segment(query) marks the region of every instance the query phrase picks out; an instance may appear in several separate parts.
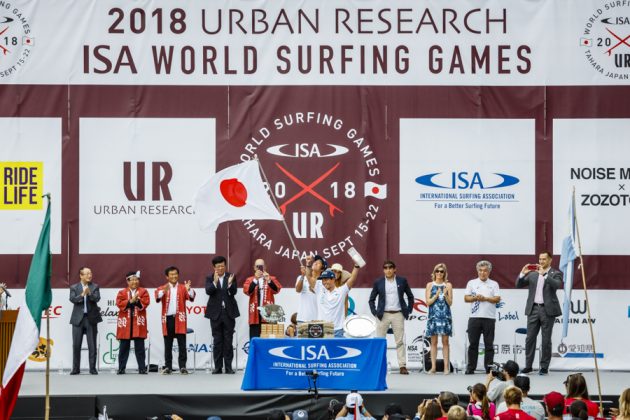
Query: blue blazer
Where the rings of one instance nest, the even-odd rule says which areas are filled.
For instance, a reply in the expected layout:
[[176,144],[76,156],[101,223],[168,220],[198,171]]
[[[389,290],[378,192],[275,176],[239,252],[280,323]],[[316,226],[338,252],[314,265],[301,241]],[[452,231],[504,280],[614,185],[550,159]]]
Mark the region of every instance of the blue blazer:
[[[385,303],[385,277],[382,277],[375,281],[369,300],[370,312],[379,319],[382,319],[384,313]],[[398,276],[395,277],[397,285],[398,296],[403,316],[406,320],[411,313],[413,309],[414,297],[409,286],[406,278]],[[378,295],[378,307],[374,304]],[[407,297],[407,303],[405,303],[405,294]]]

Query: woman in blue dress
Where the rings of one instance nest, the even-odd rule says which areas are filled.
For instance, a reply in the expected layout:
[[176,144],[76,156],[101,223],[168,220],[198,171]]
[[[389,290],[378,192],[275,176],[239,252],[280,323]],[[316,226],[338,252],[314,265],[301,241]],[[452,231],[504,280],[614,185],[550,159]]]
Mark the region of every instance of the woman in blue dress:
[[445,264],[440,263],[435,266],[431,276],[432,281],[427,284],[426,289],[426,303],[429,309],[426,331],[426,336],[431,338],[431,347],[430,354],[432,367],[428,374],[434,374],[436,371],[436,367],[438,344],[438,336],[442,336],[442,350],[444,362],[444,374],[450,374],[449,347],[449,338],[452,334],[452,324],[451,307],[453,299],[453,292],[451,283],[448,281],[447,268]]

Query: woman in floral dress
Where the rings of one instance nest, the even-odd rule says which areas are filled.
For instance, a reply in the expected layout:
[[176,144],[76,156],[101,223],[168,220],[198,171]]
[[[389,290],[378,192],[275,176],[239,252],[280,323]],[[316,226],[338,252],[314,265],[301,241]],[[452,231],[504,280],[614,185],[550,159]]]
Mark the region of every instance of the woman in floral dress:
[[436,373],[436,367],[438,344],[438,336],[442,336],[442,350],[444,362],[444,374],[450,374],[449,347],[449,338],[452,334],[452,323],[451,308],[453,296],[452,286],[448,279],[447,268],[445,264],[439,263],[435,267],[431,276],[433,280],[426,285],[426,303],[429,309],[426,331],[426,336],[431,338],[431,366],[430,374]]

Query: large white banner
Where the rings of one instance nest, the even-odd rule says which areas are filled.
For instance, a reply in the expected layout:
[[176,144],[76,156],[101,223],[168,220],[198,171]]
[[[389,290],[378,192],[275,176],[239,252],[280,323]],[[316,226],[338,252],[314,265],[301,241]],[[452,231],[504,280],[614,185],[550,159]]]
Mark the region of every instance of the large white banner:
[[[630,330],[629,291],[608,291],[596,290],[589,293],[599,367],[603,369],[630,370],[630,361],[626,356],[626,349],[630,347],[630,336],[619,332]],[[576,290],[572,300],[568,338],[561,340],[561,318],[557,318],[553,334],[553,353],[551,369],[570,370],[593,368],[592,347],[586,315],[585,299],[582,291]],[[526,327],[527,319],[523,312],[527,290],[503,289],[501,293],[502,300],[497,306],[497,319],[495,331],[495,361],[502,362],[515,358],[523,368],[525,335],[515,333],[516,329]],[[69,322],[72,306],[68,299],[69,293],[66,289],[54,289],[51,310],[51,333],[52,345],[51,368],[56,371],[68,373],[72,362],[72,328]],[[210,323],[204,316],[207,299],[202,287],[198,287],[196,300],[188,305],[188,326],[195,331],[187,335],[188,367],[205,370],[210,369],[212,354]],[[99,326],[99,367],[101,371],[116,371],[118,364],[119,344],[115,337],[117,309],[114,302],[117,290],[102,288],[100,305],[104,320]],[[420,368],[424,353],[428,353],[428,342],[422,343],[428,310],[424,300],[424,289],[412,289],[416,299],[413,312],[406,324],[406,342],[408,367]],[[451,339],[451,361],[456,368],[465,369],[467,340],[466,333],[470,305],[463,301],[464,289],[455,289],[453,307],[453,335]],[[154,289],[150,289],[151,304],[148,310],[150,353],[150,363],[164,365],[164,348],[160,322],[160,305],[155,303],[153,296]],[[247,296],[239,292],[237,300],[243,314],[237,321],[235,341],[239,369],[245,366],[249,347],[248,324],[246,314]],[[350,314],[369,314],[368,300],[371,289],[351,290],[349,310]],[[293,288],[285,288],[276,298],[288,317],[297,310],[298,298]],[[42,348],[38,348],[27,365],[28,370],[45,368]],[[398,365],[393,337],[387,337],[392,347],[388,352],[388,362],[393,369]],[[23,290],[14,290],[11,306],[16,306],[23,301]],[[87,349],[82,352],[82,369],[87,368]],[[136,366],[135,357],[131,353],[128,366],[130,370]],[[477,368],[482,369],[484,355],[480,355]],[[538,366],[538,353],[534,365]],[[563,299],[561,291],[558,298]]]
[[526,119],[400,119],[400,253],[412,254],[534,254],[535,187],[534,180],[534,120]]
[[576,211],[578,219],[582,250],[585,255],[630,255],[630,224],[626,223],[630,206],[630,163],[628,159],[630,155],[630,119],[605,119],[554,119],[553,130],[554,145],[553,149],[554,221],[554,252],[558,254],[562,251],[562,240],[568,233],[569,218],[568,214],[571,192],[575,188]]
[[3,36],[3,61],[0,67],[0,78],[9,83],[32,84],[59,84],[280,85],[597,85],[626,83],[630,74],[624,28],[627,23],[627,5],[625,1],[583,0],[577,8],[572,0],[549,0],[487,1],[482,4],[473,0],[451,2],[400,0],[396,1],[368,0],[357,3],[334,3],[318,0],[308,2],[245,0],[203,3],[190,0],[174,3],[164,0],[137,3],[120,0],[61,0],[52,2],[18,1],[2,3],[1,11],[8,30]]
[[205,254],[214,252],[215,235],[202,232],[194,215],[193,204],[194,194],[207,176],[214,173],[215,161],[216,132],[214,119],[159,118],[81,118],[80,123],[80,252],[84,254],[119,254],[123,253],[160,254]]
[[53,254],[61,254],[61,204],[62,200],[61,163],[61,118],[0,118],[0,132],[2,136],[0,143],[0,230],[4,239],[0,241],[0,254],[32,254],[38,240],[47,203],[41,195],[50,193],[52,199],[50,248]]

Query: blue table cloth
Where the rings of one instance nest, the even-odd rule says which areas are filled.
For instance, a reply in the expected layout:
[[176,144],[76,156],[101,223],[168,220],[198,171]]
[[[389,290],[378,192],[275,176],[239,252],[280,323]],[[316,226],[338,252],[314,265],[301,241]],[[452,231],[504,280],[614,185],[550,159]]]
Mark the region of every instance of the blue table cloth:
[[387,370],[386,353],[386,340],[382,338],[356,339],[301,339],[297,338],[277,339],[268,339],[254,338],[250,343],[247,365],[242,384],[242,390],[299,389],[308,389],[314,372],[318,375],[317,384],[318,389],[347,390],[387,390],[386,377]]

